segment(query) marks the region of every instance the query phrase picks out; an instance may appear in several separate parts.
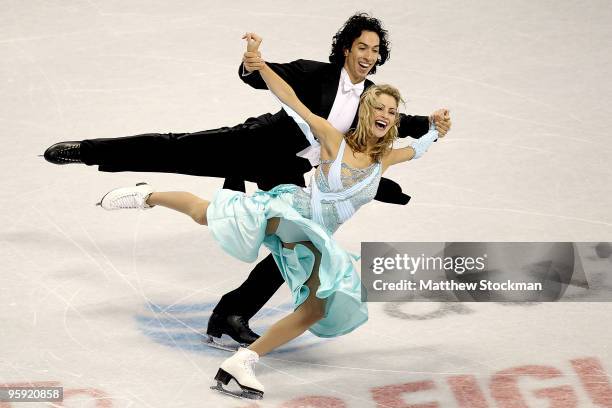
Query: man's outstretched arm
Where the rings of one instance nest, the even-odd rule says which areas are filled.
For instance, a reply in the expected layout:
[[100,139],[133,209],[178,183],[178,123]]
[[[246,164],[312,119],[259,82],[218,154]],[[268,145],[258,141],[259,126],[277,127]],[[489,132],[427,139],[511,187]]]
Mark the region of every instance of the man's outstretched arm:
[[[289,63],[279,63],[265,62],[269,67],[292,87],[298,96],[302,96],[312,78],[312,75],[327,64],[315,61],[300,59]],[[268,90],[268,88],[262,78],[258,70],[263,68],[263,60],[260,53],[246,52],[242,62],[238,69],[239,78],[248,85],[256,89]],[[247,55],[255,55],[252,57],[247,57]]]
[[400,116],[400,124],[398,129],[399,133],[398,135],[400,138],[404,138],[408,136],[415,138],[418,138],[426,134],[429,129],[429,117],[427,116],[407,115],[402,113]]
[[408,136],[415,138],[419,138],[428,132],[430,123],[434,122],[440,137],[444,137],[451,127],[450,112],[446,109],[439,109],[431,114],[429,117],[425,116],[416,116],[401,114],[400,115],[399,137],[404,138]]

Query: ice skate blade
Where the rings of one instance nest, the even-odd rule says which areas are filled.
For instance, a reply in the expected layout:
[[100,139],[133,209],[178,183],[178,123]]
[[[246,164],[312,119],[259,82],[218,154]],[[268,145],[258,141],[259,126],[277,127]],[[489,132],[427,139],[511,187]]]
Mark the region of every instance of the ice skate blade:
[[218,339],[210,335],[206,335],[208,336],[202,340],[207,346],[230,352],[234,352],[238,351],[239,347],[248,347],[237,343],[226,344],[221,342],[219,337]]
[[217,380],[217,384],[215,386],[211,386],[210,388],[219,392],[226,395],[231,396],[235,398],[242,399],[249,399],[256,400],[263,399],[263,394],[262,392],[246,390],[243,389],[241,392],[236,392],[224,389],[221,382]]
[[103,208],[102,206],[102,202],[106,196],[110,193],[110,191],[108,192],[94,205],[99,206]]

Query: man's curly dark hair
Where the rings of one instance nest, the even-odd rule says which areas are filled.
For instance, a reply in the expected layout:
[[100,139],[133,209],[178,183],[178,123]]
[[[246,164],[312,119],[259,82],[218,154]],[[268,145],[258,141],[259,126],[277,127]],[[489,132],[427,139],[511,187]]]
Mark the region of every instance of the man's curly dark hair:
[[382,27],[382,22],[366,13],[361,12],[355,14],[349,18],[334,36],[332,42],[332,48],[329,56],[329,60],[332,64],[343,66],[345,61],[344,50],[346,49],[350,50],[355,39],[359,37],[364,30],[374,32],[378,35],[380,40],[378,60],[371,69],[370,74],[375,74],[377,66],[382,65],[390,58],[390,44],[387,31]]

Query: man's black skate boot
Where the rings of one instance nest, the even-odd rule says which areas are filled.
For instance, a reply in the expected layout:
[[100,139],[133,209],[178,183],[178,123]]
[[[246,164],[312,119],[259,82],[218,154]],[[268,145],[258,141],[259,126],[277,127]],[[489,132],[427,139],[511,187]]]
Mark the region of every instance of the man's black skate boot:
[[83,163],[81,156],[81,141],[67,141],[57,143],[49,147],[44,153],[44,157],[48,162],[59,165],[74,163]]
[[[208,337],[207,342],[208,345],[230,351],[236,351],[239,346],[248,346],[258,339],[260,336],[251,330],[247,321],[244,317],[236,315],[223,316],[214,312],[208,321],[207,332]],[[220,341],[223,334],[227,335],[237,342],[237,344],[225,344]]]

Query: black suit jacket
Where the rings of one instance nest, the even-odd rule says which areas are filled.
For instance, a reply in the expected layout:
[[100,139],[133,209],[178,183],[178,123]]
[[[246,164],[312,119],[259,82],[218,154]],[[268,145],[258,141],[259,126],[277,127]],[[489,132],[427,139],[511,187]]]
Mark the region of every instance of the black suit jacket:
[[[328,117],[332,107],[339,84],[341,68],[333,64],[307,60],[297,60],[292,62],[283,64],[271,63],[266,63],[293,88],[301,102],[305,105],[314,113],[322,117]],[[312,169],[309,163],[306,159],[295,156],[295,154],[309,145],[307,140],[292,118],[287,115],[283,109],[274,114],[265,114],[256,118],[251,118],[246,122],[252,130],[257,130],[275,138],[273,146],[266,144],[268,148],[272,147],[278,160],[264,166],[274,166],[277,171],[296,171],[302,174]],[[414,116],[401,114],[399,130],[399,137],[409,136],[417,138],[427,133],[429,125],[428,116]],[[381,181],[375,200],[399,204],[405,204],[409,201],[410,197],[402,193],[401,188],[398,184],[384,177]],[[244,75],[242,63],[239,68],[239,77],[245,83],[257,89],[268,89],[259,72]],[[271,172],[275,169],[271,168],[260,168],[262,175]],[[364,90],[373,85],[372,81],[365,79]],[[356,114],[352,124],[355,128],[358,119]]]

